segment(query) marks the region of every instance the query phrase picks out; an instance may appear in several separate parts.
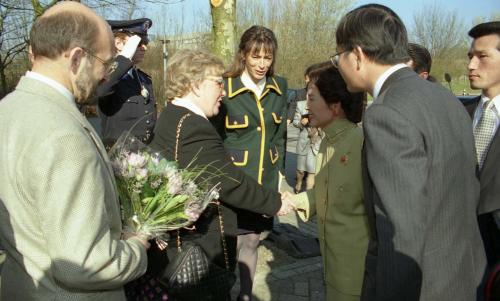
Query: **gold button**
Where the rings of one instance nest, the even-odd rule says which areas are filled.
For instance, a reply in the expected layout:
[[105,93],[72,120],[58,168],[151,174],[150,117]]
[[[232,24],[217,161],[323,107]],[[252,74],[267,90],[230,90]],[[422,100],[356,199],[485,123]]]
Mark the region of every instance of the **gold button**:
[[237,121],[234,121],[233,124],[236,125],[237,123]]
[[264,112],[264,108],[261,108],[261,111]]
[[259,127],[261,126],[257,127],[257,131],[261,131],[261,127]]

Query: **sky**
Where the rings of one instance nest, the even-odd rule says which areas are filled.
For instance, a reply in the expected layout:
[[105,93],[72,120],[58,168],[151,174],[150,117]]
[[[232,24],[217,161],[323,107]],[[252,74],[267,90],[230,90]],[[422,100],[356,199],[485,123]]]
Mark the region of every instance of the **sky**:
[[[413,14],[422,10],[424,7],[433,5],[434,3],[450,11],[456,11],[458,16],[463,19],[464,24],[468,28],[472,27],[472,24],[475,17],[480,16],[488,18],[495,12],[500,15],[500,0],[429,0],[357,0],[352,8],[369,3],[377,3],[385,5],[391,8],[400,16],[407,27],[411,27],[413,23]],[[196,27],[195,23],[200,19],[206,20],[210,20],[210,9],[209,0],[185,0],[177,3],[167,5],[162,8],[154,5],[150,5],[140,14],[148,16],[154,20],[163,17],[162,12],[168,11],[163,15],[176,21],[179,16],[185,16],[182,20],[185,29]],[[245,0],[248,1],[268,1],[266,0]],[[153,25],[152,32],[156,33]],[[290,1],[288,0],[279,0],[282,1]]]
[[357,6],[370,3],[377,3],[385,5],[389,7],[395,11],[405,23],[406,27],[410,27],[413,23],[413,14],[420,11],[427,6],[431,6],[435,3],[440,6],[450,11],[456,11],[458,16],[463,19],[463,21],[467,28],[472,27],[473,19],[478,16],[481,16],[487,19],[490,17],[493,12],[500,13],[500,0],[450,0],[446,1],[442,0],[435,0],[437,1],[427,0],[422,1],[420,0],[382,0],[370,1],[362,0],[357,2]]

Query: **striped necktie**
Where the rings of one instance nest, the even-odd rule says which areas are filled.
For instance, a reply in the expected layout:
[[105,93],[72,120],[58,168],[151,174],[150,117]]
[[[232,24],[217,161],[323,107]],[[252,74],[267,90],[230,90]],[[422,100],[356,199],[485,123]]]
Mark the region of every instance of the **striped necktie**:
[[474,134],[477,158],[480,170],[482,167],[491,141],[494,135],[495,121],[495,113],[494,111],[495,107],[493,101],[489,100],[484,102],[482,115],[476,126],[474,130]]

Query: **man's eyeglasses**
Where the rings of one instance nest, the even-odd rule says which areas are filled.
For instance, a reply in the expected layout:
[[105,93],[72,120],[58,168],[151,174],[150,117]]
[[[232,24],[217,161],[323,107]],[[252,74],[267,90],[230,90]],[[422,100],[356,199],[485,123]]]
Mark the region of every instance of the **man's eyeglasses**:
[[333,66],[338,69],[339,61],[341,53],[342,54],[348,51],[350,51],[350,49],[348,49],[343,51],[342,51],[335,54],[330,57],[330,60]]
[[114,60],[115,59],[111,59],[108,61],[106,61],[94,54],[93,52],[86,48],[82,48],[83,51],[93,58],[100,62],[105,68],[107,74],[111,73],[113,71],[112,64]]

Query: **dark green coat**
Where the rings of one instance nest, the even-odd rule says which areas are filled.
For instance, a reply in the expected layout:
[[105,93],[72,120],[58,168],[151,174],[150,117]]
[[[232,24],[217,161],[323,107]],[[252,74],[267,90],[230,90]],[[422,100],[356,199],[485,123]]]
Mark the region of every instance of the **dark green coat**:
[[[227,94],[222,103],[221,110],[216,119],[216,127],[224,141],[224,145],[235,165],[242,168],[244,172],[254,178],[260,184],[274,190],[278,190],[279,174],[280,169],[284,174],[284,152],[286,125],[286,113],[287,103],[286,98],[287,84],[284,78],[275,76],[267,78],[267,82],[261,97],[257,98],[253,91],[244,86],[240,77],[225,79]],[[272,226],[272,219],[264,219],[260,216],[241,210],[238,214],[238,224],[240,228],[257,231],[268,229]]]

